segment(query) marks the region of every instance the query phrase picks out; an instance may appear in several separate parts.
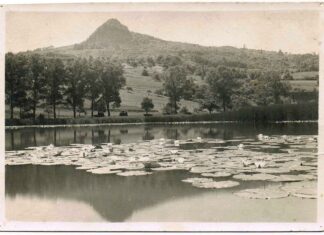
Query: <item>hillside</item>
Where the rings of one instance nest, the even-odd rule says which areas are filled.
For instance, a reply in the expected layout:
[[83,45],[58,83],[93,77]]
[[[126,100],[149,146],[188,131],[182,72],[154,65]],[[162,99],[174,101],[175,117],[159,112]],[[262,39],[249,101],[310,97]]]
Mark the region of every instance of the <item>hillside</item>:
[[248,69],[256,69],[287,70],[294,72],[314,71],[318,71],[318,65],[319,57],[315,54],[290,54],[288,53],[250,49],[244,48],[236,48],[228,46],[218,47],[210,47],[193,44],[167,41],[150,36],[130,31],[127,26],[123,25],[116,19],[110,19],[99,27],[84,41],[78,44],[58,48],[50,47],[36,50],[37,52],[46,54],[50,53],[68,56],[95,57],[112,57],[121,60],[125,62],[131,59],[140,60],[144,60],[151,56],[155,61],[162,56],[176,56],[180,59],[182,63],[187,64],[196,68],[203,65],[208,66],[212,66],[223,65]]
[[[175,65],[183,65],[199,84],[203,83],[201,77],[208,67],[215,67],[219,65],[223,65],[248,71],[257,70],[270,70],[282,72],[289,71],[294,79],[289,81],[293,89],[297,88],[301,90],[310,91],[318,88],[318,64],[319,59],[318,55],[312,54],[293,54],[271,51],[258,50],[243,48],[236,48],[228,46],[220,47],[209,47],[186,43],[166,41],[150,36],[130,31],[127,27],[115,19],[110,19],[100,26],[85,40],[81,43],[63,47],[49,47],[35,50],[30,53],[39,53],[51,57],[60,57],[64,59],[72,57],[108,57],[119,61],[124,64],[124,75],[126,79],[126,87],[121,91],[122,105],[121,109],[139,111],[143,97],[148,96],[152,99],[155,105],[155,110],[161,111],[169,99],[164,96],[158,95],[154,92],[162,88],[162,82],[154,79],[154,72],[160,74],[164,68]],[[185,106],[191,111],[198,107],[197,103],[183,100],[181,103],[182,107]],[[142,72],[144,67],[149,71],[149,76],[142,76]],[[85,106],[89,108],[89,103],[87,100]]]

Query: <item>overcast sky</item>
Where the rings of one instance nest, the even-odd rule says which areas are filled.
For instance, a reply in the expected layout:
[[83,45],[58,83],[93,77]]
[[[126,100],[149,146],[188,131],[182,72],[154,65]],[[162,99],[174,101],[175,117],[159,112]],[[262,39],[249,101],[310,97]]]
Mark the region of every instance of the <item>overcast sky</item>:
[[285,11],[223,12],[138,12],[88,13],[69,13],[65,12],[57,13],[31,12],[7,12],[6,17],[6,51],[19,52],[52,45],[56,47],[78,43],[84,40],[98,27],[110,18],[115,18],[125,25],[132,31],[150,35],[167,40],[192,43],[209,46],[228,46],[241,47],[245,44],[247,48],[281,51],[296,53],[319,52],[319,14],[314,11]]

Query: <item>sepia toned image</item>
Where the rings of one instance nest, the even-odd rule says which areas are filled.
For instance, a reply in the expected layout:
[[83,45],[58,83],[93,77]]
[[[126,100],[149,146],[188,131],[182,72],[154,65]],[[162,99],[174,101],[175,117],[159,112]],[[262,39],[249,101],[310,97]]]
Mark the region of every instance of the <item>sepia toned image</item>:
[[[22,223],[24,229],[31,222],[58,223],[71,222],[85,224],[126,224],[130,222],[140,223],[252,223],[315,224],[320,222],[318,215],[320,202],[318,198],[319,164],[319,124],[321,12],[318,4],[290,4],[152,3],[99,4],[4,6],[4,103],[5,120],[4,159],[5,195],[4,200],[5,222]],[[191,230],[184,227],[163,227],[164,231]]]

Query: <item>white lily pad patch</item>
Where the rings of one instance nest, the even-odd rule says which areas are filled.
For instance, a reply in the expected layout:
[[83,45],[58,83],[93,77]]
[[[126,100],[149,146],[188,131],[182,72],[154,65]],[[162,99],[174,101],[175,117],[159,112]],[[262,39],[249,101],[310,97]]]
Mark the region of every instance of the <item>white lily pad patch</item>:
[[214,178],[223,177],[228,177],[232,175],[231,173],[223,172],[216,172],[214,173],[206,173],[200,174],[204,177],[210,177]]
[[181,181],[183,182],[188,183],[202,183],[211,182],[214,180],[211,178],[203,178],[196,177],[192,178],[188,178]]
[[254,199],[275,199],[284,198],[289,196],[289,193],[283,190],[281,190],[278,188],[256,188],[254,189],[248,189],[242,190],[238,192],[234,193],[237,196],[245,198]]
[[305,180],[306,179],[302,177],[297,175],[279,175],[272,179],[270,179],[270,181],[277,182],[296,182]]
[[[197,174],[202,177],[190,178],[182,181],[190,183],[199,188],[214,188],[233,187],[239,183],[235,181],[215,181],[216,178],[229,177],[240,181],[274,181],[280,184],[296,181],[311,183],[317,181],[317,153],[309,152],[310,147],[317,149],[317,139],[313,136],[302,136],[298,137],[285,135],[271,136],[258,135],[256,139],[239,138],[226,141],[215,139],[209,139],[199,138],[191,140],[183,140],[177,141],[169,139],[162,139],[117,145],[109,143],[99,145],[83,144],[74,144],[67,146],[39,146],[17,151],[6,151],[5,158],[6,165],[23,165],[27,164],[40,165],[73,165],[79,170],[84,170],[93,174],[117,174],[123,176],[131,176],[155,174],[160,171],[182,170]],[[296,195],[307,197],[307,192],[296,192]]]
[[252,175],[244,174],[237,174],[239,175],[234,175],[233,178],[236,179],[242,180],[245,181],[264,181],[274,179],[276,176],[269,174],[250,174]]
[[317,197],[317,182],[313,181],[306,181],[302,182],[297,182],[291,183],[281,187],[281,189],[287,192],[291,195],[295,197],[305,198],[312,199],[316,199]]
[[127,172],[121,172],[116,174],[119,176],[141,176],[153,174],[151,172],[141,171],[125,171]]
[[256,169],[255,171],[260,173],[271,174],[276,174],[289,173],[290,171],[290,169],[280,168],[263,168],[259,169]]
[[119,173],[122,171],[120,170],[115,170],[110,167],[100,167],[102,168],[91,169],[86,171],[94,174],[114,174]]
[[207,182],[194,182],[191,184],[195,187],[202,188],[216,189],[227,188],[231,188],[239,185],[239,182],[233,181],[209,181]]

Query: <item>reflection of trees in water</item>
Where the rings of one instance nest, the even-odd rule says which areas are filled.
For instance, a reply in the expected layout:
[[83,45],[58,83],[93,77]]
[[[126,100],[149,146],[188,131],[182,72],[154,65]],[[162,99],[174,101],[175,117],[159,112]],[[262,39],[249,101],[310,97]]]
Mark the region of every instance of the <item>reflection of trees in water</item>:
[[119,130],[120,134],[128,134],[128,129],[125,129],[123,128]]
[[159,137],[171,139],[192,138],[199,136],[206,138],[220,138],[231,139],[237,136],[252,138],[260,133],[268,135],[293,135],[318,134],[317,123],[266,124],[249,124],[229,123],[227,124],[209,124],[181,125],[149,126],[144,126],[144,134],[143,131],[143,126],[139,126],[121,127],[82,127],[64,128],[60,127],[54,128],[26,128],[14,130],[6,130],[6,150],[19,149],[23,149],[30,146],[45,145],[53,144],[59,146],[65,146],[74,143],[89,143],[96,144],[110,142],[120,142],[137,141],[141,139],[147,139]]
[[144,133],[143,137],[142,135],[142,140],[153,140],[155,138],[153,134],[147,130],[145,130]]
[[26,165],[24,166],[14,166],[6,167],[6,196],[14,197],[18,195],[25,195],[41,197],[52,199],[58,198],[69,199],[86,202],[94,208],[101,216],[110,221],[124,221],[131,216],[133,212],[145,208],[150,207],[162,202],[166,201],[206,192],[207,190],[202,190],[181,182],[182,178],[189,177],[188,173],[179,171],[163,172],[159,172],[149,176],[129,177],[122,177],[114,175],[95,175],[82,171],[75,170],[73,166],[40,166]]
[[170,127],[165,127],[167,128],[163,129],[163,133],[166,138],[169,139],[176,139],[180,138],[180,135],[178,129],[173,127],[169,128]]
[[179,128],[181,133],[183,134],[181,135],[187,136],[189,131],[192,129],[192,126],[188,125],[184,126],[181,126],[183,127]]
[[99,128],[96,128],[91,130],[92,134],[91,135],[92,140],[92,144],[106,143],[110,142],[111,136],[111,130],[109,129],[107,130]]

